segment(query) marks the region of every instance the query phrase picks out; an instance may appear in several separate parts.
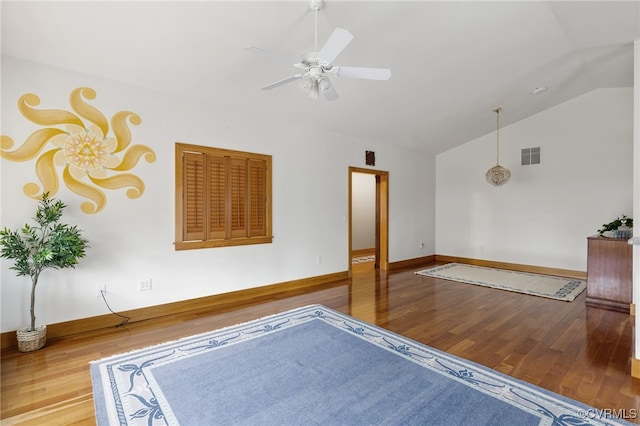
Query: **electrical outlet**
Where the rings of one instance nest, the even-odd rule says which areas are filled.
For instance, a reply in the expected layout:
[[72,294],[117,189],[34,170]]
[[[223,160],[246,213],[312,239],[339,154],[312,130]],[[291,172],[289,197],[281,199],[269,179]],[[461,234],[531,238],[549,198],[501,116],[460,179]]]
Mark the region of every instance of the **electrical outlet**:
[[144,280],[140,280],[139,283],[139,291],[148,291],[152,289],[152,281],[151,279],[148,279]]
[[96,284],[96,297],[101,298],[103,293],[105,293],[105,295],[107,291],[106,287],[107,287],[106,283],[104,284]]

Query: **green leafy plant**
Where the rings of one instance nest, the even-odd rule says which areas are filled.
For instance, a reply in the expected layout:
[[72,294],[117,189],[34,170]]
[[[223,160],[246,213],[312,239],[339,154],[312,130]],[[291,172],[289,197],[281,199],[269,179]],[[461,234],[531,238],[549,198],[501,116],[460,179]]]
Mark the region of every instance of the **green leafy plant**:
[[48,193],[43,193],[34,219],[38,226],[31,226],[27,223],[19,230],[11,230],[6,227],[0,231],[0,257],[15,260],[11,269],[17,271],[17,276],[29,276],[31,280],[31,304],[30,308],[31,320],[29,331],[35,331],[35,293],[38,280],[42,271],[48,268],[61,269],[70,267],[74,268],[80,258],[84,257],[88,241],[82,238],[80,230],[75,226],[59,223],[66,205],[62,201],[49,198]]
[[620,226],[625,226],[629,228],[633,228],[633,219],[623,215],[611,222],[607,224],[603,224],[602,227],[598,231],[599,235],[603,235],[604,232],[617,230]]

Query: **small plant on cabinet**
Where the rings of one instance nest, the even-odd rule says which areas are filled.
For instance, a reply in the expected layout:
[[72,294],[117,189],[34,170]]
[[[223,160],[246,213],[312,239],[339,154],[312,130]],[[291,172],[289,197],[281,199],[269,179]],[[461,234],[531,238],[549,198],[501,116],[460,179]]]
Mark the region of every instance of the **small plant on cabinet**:
[[[609,236],[610,235],[619,238],[629,238],[631,233],[630,231],[633,227],[633,218],[630,218],[625,215],[621,215],[621,216],[615,219],[611,222],[607,224],[603,224],[602,227],[598,230],[599,236]],[[608,235],[603,234],[608,233]]]

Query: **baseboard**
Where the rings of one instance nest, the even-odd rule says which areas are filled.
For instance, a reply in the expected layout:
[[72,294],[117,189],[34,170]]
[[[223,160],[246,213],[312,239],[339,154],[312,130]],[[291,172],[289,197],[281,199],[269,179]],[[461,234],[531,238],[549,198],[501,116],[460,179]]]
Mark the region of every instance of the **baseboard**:
[[[202,309],[210,310],[232,302],[235,303],[253,300],[259,300],[271,297],[275,294],[286,292],[308,290],[318,286],[347,279],[348,275],[347,271],[335,273],[269,285],[193,299],[120,312],[124,316],[130,317],[130,323]],[[118,318],[111,314],[97,316],[47,325],[47,340],[74,335],[79,333],[98,330],[116,326],[122,321]],[[15,330],[0,334],[0,348],[3,349],[17,346]]]
[[402,269],[423,267],[427,264],[435,262],[436,258],[436,254],[428,256],[399,261],[394,262],[390,262],[389,267],[389,271],[396,271]]
[[586,306],[600,308],[620,312],[627,314],[631,314],[630,307],[631,306],[627,303],[607,300],[598,298],[594,298],[587,295],[585,301]]
[[440,255],[436,255],[434,259],[438,262],[451,263],[463,263],[472,265],[489,267],[512,270],[514,271],[535,273],[540,274],[557,276],[582,280],[587,280],[587,275],[586,271],[579,271],[545,267],[530,265],[518,264],[477,259]]

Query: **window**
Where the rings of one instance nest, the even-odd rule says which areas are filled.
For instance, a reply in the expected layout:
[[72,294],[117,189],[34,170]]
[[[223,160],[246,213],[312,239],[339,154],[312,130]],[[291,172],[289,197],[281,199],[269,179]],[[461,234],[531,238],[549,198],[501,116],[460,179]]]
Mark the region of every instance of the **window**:
[[176,143],[176,250],[264,243],[272,243],[271,226],[271,156],[180,143]]

